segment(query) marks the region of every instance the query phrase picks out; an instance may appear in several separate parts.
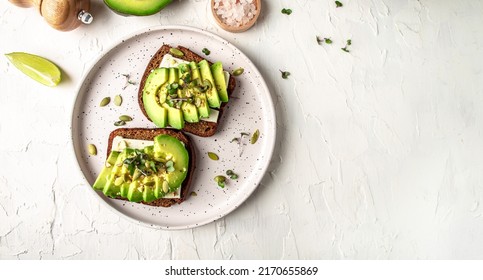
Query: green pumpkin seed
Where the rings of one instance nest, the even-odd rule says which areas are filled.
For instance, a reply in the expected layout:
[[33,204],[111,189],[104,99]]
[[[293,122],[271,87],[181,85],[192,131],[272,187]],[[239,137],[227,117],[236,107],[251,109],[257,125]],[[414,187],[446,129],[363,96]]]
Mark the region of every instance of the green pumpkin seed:
[[259,133],[260,133],[258,129],[253,133],[253,134],[250,140],[251,145],[252,144],[255,144],[257,141],[259,137]]
[[134,171],[132,179],[135,180],[136,180],[142,175],[141,173],[138,169],[134,169],[136,170]]
[[89,154],[94,156],[97,155],[97,149],[95,145],[93,144],[89,144],[88,146],[88,150]]
[[167,181],[163,181],[162,185],[162,189],[164,193],[168,193],[169,191],[169,185]]
[[131,117],[127,115],[121,115],[119,118],[120,121],[123,121],[128,122],[133,120],[132,117]]
[[235,180],[237,180],[238,179],[238,175],[236,174],[232,174],[230,177],[230,179]]
[[116,126],[122,126],[126,124],[126,122],[121,120],[119,121],[117,121],[113,124]]
[[243,68],[239,68],[235,70],[232,72],[233,77],[234,76],[238,76],[242,74],[243,74],[244,70]]
[[60,70],[55,64],[48,60],[42,57],[35,55],[27,53],[21,52],[13,52],[5,55],[10,61],[14,66],[26,75],[34,80],[47,86],[53,87],[59,84],[62,78],[62,75]]
[[212,152],[208,152],[208,157],[213,160],[215,161],[219,160],[219,158],[216,154]]
[[176,56],[180,57],[184,56],[184,53],[178,49],[174,48],[170,48],[169,52],[173,55]]
[[100,107],[102,107],[107,106],[110,102],[111,98],[110,100],[110,97],[106,97],[102,99],[100,103]]
[[124,179],[121,175],[121,177],[116,178],[114,182],[115,187],[116,186],[119,186],[124,183]]
[[197,196],[197,193],[193,191],[191,192],[191,196]]
[[114,98],[114,104],[117,106],[121,106],[123,101],[122,96],[120,95],[116,95]]
[[225,186],[226,177],[222,176],[223,175],[219,175],[214,178],[215,182],[217,182],[218,186],[222,188],[226,187]]

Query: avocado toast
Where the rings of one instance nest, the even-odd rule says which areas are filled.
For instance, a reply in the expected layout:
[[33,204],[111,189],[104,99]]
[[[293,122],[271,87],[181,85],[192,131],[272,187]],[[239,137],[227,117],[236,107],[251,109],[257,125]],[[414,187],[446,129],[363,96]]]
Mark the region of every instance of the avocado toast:
[[106,164],[93,185],[94,189],[102,191],[107,196],[112,198],[132,201],[154,206],[169,207],[176,203],[182,203],[189,195],[193,173],[195,169],[195,152],[190,140],[184,133],[168,129],[126,128],[122,128],[112,131],[109,135]]
[[[164,127],[168,125],[177,129],[202,137],[209,137],[216,133],[221,116],[229,99],[236,87],[236,80],[230,75],[228,79],[219,77],[224,73],[220,62],[214,64],[181,45],[174,49],[169,45],[163,45],[153,56],[147,66],[140,83],[138,94],[138,103],[144,115],[158,127]],[[197,87],[201,88],[205,87],[206,92],[182,97],[183,80],[188,84],[192,84],[197,76],[200,78]],[[186,63],[181,63],[179,72],[172,72],[174,68],[160,68],[163,58],[168,55],[177,59],[181,59]],[[172,104],[168,105],[170,101],[169,92],[175,92],[173,100],[183,100],[190,99],[191,102],[184,102],[176,108]],[[183,67],[189,68],[184,74]],[[189,80],[183,79],[189,74]],[[176,88],[169,88],[175,83]],[[209,114],[217,111],[217,114]],[[180,84],[178,89],[178,79]]]

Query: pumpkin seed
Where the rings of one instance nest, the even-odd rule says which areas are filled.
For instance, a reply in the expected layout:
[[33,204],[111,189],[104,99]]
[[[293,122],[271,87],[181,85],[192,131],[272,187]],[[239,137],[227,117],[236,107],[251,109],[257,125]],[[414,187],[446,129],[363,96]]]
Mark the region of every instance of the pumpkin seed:
[[120,95],[116,95],[114,98],[114,104],[117,106],[121,106],[123,101],[122,96]]
[[120,121],[123,121],[128,122],[133,120],[132,117],[131,117],[127,115],[121,115],[119,118]]
[[95,145],[93,144],[89,144],[88,146],[88,150],[89,154],[95,156],[93,155],[97,155],[97,149]]
[[222,176],[223,175],[219,175],[214,178],[215,182],[217,182],[218,186],[222,188],[226,187],[225,186],[226,177]]
[[121,177],[116,178],[114,182],[115,187],[116,186],[119,186],[124,183],[124,179],[121,175]]
[[253,134],[250,140],[251,145],[252,144],[255,144],[257,141],[259,137],[259,133],[260,133],[258,129],[253,133]]
[[193,191],[191,192],[191,196],[197,196],[197,193]]
[[238,175],[236,174],[232,174],[230,177],[230,179],[234,180],[238,179]]
[[21,52],[13,52],[5,55],[10,61],[14,66],[26,75],[34,80],[47,86],[53,87],[59,84],[62,78],[62,75],[60,70],[55,64],[48,60],[42,57],[35,55],[27,53]]
[[110,97],[106,97],[102,99],[100,103],[100,107],[102,107],[107,106],[110,102],[111,98],[110,100]]
[[141,173],[138,169],[134,169],[136,170],[134,171],[132,179],[135,180],[136,180],[142,175]]
[[113,124],[116,126],[122,126],[126,124],[126,122],[121,120],[119,121],[117,121]]
[[184,56],[184,53],[178,49],[174,48],[170,48],[169,52],[173,55],[181,57]]
[[208,157],[213,160],[215,161],[219,160],[219,158],[216,154],[212,152],[208,152]]
[[169,191],[169,185],[167,181],[163,181],[162,186],[163,191],[164,193],[168,193]]
[[232,72],[233,77],[234,76],[238,76],[242,74],[243,74],[244,70],[243,68],[239,68],[235,70]]

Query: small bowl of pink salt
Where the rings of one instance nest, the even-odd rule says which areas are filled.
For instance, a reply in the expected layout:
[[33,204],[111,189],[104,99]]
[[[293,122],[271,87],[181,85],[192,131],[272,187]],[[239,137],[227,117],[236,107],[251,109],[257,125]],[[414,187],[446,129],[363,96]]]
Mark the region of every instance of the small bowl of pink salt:
[[214,18],[218,25],[225,30],[231,32],[242,32],[247,30],[254,25],[257,20],[261,10],[261,0],[211,0],[211,7]]

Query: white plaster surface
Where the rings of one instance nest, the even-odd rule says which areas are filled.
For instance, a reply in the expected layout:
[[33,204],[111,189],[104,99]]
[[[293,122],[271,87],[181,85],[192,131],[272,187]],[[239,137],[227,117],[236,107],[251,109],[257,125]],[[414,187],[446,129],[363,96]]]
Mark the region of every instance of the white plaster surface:
[[[94,23],[65,34],[50,28],[33,9],[21,9],[3,0],[0,4],[0,54],[21,51],[39,54],[57,63],[65,72],[64,80],[57,88],[47,88],[25,77],[1,55],[0,60],[0,259],[449,259],[482,259],[483,253],[483,1],[443,0],[344,0],[344,7],[336,9],[333,0],[263,0],[264,10],[257,24],[245,33],[233,34],[220,30],[212,20],[207,0],[176,0],[159,14],[148,17],[123,17],[113,13],[99,0],[93,0]],[[179,24],[200,27],[221,36],[237,46],[250,57],[264,76],[272,93],[277,113],[277,146],[268,172],[257,190],[242,206],[226,217],[203,227],[180,231],[164,231],[138,226],[120,217],[98,201],[83,183],[70,143],[70,108],[83,74],[96,57],[120,38],[146,26]],[[317,45],[315,35],[332,38],[333,45]],[[353,41],[348,54],[340,49],[350,37]],[[288,80],[283,80],[278,69],[292,72]],[[292,8],[291,16],[281,14],[281,8]]]

